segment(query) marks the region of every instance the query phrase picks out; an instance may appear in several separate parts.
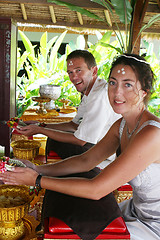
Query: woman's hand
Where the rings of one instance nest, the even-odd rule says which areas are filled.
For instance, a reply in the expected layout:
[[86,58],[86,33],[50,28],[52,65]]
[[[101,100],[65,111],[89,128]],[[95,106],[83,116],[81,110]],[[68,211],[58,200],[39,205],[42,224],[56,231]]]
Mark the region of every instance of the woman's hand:
[[11,171],[6,171],[5,173],[1,173],[0,176],[0,180],[3,181],[4,184],[17,185],[22,185],[35,186],[35,182],[38,175],[38,174],[35,170],[28,168],[16,167]]

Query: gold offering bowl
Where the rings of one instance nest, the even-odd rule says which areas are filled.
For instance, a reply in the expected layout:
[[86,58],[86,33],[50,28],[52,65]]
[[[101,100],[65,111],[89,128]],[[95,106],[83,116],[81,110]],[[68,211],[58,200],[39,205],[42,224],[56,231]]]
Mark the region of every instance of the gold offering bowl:
[[65,109],[67,105],[70,101],[70,100],[62,98],[63,99],[59,99],[59,102],[63,103],[63,108]]
[[18,141],[13,141],[11,144],[12,149],[13,147],[13,153],[16,158],[21,159],[33,160],[38,154],[39,153],[39,149],[41,145],[41,143],[37,141],[33,140],[16,140]]
[[32,97],[32,100],[38,102],[39,104],[39,108],[36,112],[38,113],[36,114],[46,114],[47,112],[47,110],[45,109],[43,104],[47,102],[50,102],[52,100],[50,98],[46,97]]
[[29,187],[25,186],[19,186],[21,185],[16,186],[10,185],[1,185],[0,188],[0,240],[17,240],[22,239],[22,238],[25,234],[25,226],[23,221],[24,215],[28,214],[30,202],[31,202],[33,198],[33,194],[31,197],[29,194]]

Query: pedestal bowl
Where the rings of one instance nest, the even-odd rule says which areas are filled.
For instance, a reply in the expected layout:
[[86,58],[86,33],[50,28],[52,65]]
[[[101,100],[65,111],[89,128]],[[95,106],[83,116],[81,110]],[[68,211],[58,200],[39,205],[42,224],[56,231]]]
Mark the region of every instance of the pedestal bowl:
[[1,185],[0,188],[0,240],[17,240],[22,239],[22,238],[25,234],[25,226],[23,220],[24,216],[28,214],[30,202],[31,202],[33,198],[34,197],[29,195],[29,187],[25,186],[17,185],[19,186],[5,185]]
[[61,86],[57,85],[43,84],[45,85],[40,85],[39,92],[41,97],[44,98],[50,98],[51,100],[51,101],[45,104],[45,108],[51,110],[49,109],[54,109],[55,107],[54,101],[60,97],[61,93]]

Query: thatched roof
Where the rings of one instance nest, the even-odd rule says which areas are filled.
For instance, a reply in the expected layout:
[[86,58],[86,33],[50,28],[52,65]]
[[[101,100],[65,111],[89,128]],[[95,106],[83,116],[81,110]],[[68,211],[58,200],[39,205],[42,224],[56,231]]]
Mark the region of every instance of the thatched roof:
[[[80,14],[75,11],[72,11],[66,7],[57,5],[52,3],[47,3],[47,0],[0,0],[0,17],[11,17],[15,21],[21,23],[21,30],[30,31],[45,31],[47,25],[47,31],[57,32],[57,29],[61,30],[60,26],[64,26],[74,32],[80,31],[84,33],[89,31],[90,35],[96,29],[100,30],[104,30],[109,29],[106,19],[108,19],[114,28],[115,20],[119,23],[120,30],[124,30],[124,26],[120,22],[117,15],[114,16],[114,18],[110,15],[108,11],[101,6],[89,0],[63,0],[63,2],[71,3],[85,8],[90,11],[96,14],[104,20],[102,22]],[[143,21],[142,25],[147,23],[151,17],[155,15],[160,12],[160,0],[153,0],[149,2]],[[155,23],[148,29],[146,31],[151,34],[151,33],[160,37],[160,20]],[[23,23],[37,24],[33,27],[27,25],[22,26]]]

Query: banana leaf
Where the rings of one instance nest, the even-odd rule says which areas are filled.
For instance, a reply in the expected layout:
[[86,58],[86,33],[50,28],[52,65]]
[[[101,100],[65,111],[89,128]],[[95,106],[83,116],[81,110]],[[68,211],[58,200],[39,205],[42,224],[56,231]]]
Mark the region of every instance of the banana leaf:
[[123,54],[123,50],[122,52],[121,48],[117,48],[110,44],[104,43],[105,42],[100,42],[100,45],[104,47],[108,47],[114,49],[121,54]]
[[57,63],[57,53],[60,46],[67,32],[68,31],[66,31],[62,33],[55,43],[51,51],[50,59],[49,63],[50,61],[50,71],[54,71],[55,67],[56,69]]
[[134,47],[138,39],[142,32],[148,28],[155,22],[159,20],[160,20],[160,14],[156,14],[158,15],[152,17],[148,22],[148,23],[141,28],[139,32],[135,41],[132,49],[134,49]]
[[24,33],[20,30],[19,29],[19,33],[23,42],[24,45],[27,52],[28,54],[29,52],[28,57],[32,65],[34,65],[36,61],[35,57],[34,48],[34,47],[30,41]]
[[59,36],[56,36],[52,38],[47,44],[47,50],[49,53],[49,51],[54,43],[55,43],[58,37]]
[[26,50],[22,55],[23,56],[19,57],[17,63],[18,63],[17,66],[17,75],[19,71],[22,67],[23,69],[23,65],[26,60],[28,56],[28,54]]
[[40,51],[42,55],[44,58],[45,59],[47,59],[47,32],[45,32],[42,36],[40,40]]
[[68,8],[73,11],[76,11],[82,14],[83,15],[85,15],[92,18],[96,19],[100,21],[104,21],[105,20],[101,18],[97,15],[85,9],[80,7],[73,4],[67,3],[62,1],[56,0],[47,0],[47,2],[51,2],[61,6],[64,6]]
[[132,12],[133,10],[129,0],[111,0],[111,3],[113,6],[117,15],[119,16],[120,21],[124,24],[126,24],[127,21],[127,24],[130,24],[132,15]]
[[91,1],[103,6],[103,7],[107,8],[110,12],[110,13],[114,14],[113,13],[112,9],[110,5],[111,3],[107,0],[109,3],[108,3],[104,0],[91,0]]
[[139,36],[142,32],[148,28],[155,22],[159,20],[160,20],[160,14],[156,14],[158,15],[152,17],[148,22],[148,23],[141,28],[139,32],[138,36],[139,38]]

